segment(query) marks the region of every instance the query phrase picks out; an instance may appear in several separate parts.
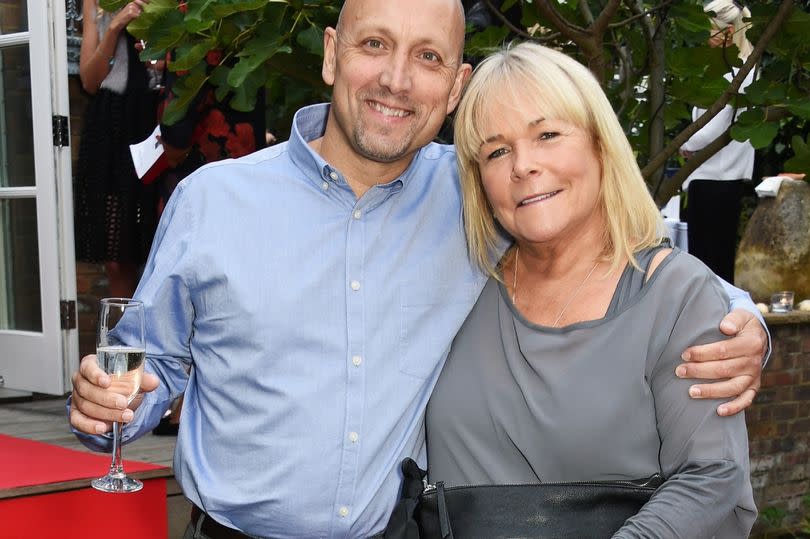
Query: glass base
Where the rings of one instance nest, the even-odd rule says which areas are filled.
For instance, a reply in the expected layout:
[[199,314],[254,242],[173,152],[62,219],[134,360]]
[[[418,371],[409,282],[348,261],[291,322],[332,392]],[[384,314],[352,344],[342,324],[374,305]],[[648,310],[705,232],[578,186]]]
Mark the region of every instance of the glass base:
[[103,477],[95,479],[91,481],[91,486],[96,489],[104,492],[115,493],[130,493],[140,491],[143,487],[143,483],[140,481],[127,476],[123,474],[109,474]]

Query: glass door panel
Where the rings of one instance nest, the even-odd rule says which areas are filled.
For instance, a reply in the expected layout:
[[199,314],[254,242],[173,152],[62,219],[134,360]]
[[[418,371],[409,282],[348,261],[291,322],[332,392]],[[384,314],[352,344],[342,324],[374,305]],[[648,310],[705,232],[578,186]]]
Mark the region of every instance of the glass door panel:
[[41,292],[39,278],[39,266],[36,207],[35,200],[31,198],[0,200],[0,278],[0,330],[42,331]]
[[0,49],[0,187],[35,186],[35,174],[33,144],[33,129],[31,83],[31,75],[29,55],[30,51],[28,45],[13,45]]
[[26,0],[0,0],[0,35],[27,31],[28,27],[27,4]]

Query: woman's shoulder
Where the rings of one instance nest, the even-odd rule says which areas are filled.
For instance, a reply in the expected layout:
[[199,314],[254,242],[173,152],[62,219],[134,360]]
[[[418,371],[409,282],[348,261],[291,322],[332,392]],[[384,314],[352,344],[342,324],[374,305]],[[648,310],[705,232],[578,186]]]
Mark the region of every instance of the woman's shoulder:
[[663,289],[669,295],[680,294],[684,296],[691,296],[695,294],[704,292],[708,289],[716,292],[720,299],[725,293],[718,277],[701,260],[677,247],[662,250],[656,253],[646,276],[647,284],[652,288]]

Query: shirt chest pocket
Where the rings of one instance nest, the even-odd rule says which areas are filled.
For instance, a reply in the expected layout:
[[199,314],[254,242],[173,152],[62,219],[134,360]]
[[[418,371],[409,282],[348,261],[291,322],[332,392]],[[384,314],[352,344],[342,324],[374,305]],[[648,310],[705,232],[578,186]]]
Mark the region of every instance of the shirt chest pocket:
[[437,284],[426,285],[423,283],[401,284],[399,293],[400,305],[400,332],[398,362],[400,372],[412,376],[425,379],[433,374],[445,357],[456,334],[475,301],[475,285],[471,283]]

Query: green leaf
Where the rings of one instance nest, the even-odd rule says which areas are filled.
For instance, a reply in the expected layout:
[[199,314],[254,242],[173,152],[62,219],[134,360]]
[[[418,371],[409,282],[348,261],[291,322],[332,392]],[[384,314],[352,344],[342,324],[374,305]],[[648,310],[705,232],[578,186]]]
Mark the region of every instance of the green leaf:
[[238,13],[257,10],[266,6],[269,0],[218,0],[212,5],[211,16],[218,19],[227,17]]
[[174,96],[169,102],[164,110],[162,121],[168,125],[172,125],[184,117],[190,104],[208,79],[205,65],[200,64],[187,74],[178,77],[176,82],[172,89]]
[[791,141],[791,146],[795,156],[785,162],[784,169],[786,172],[806,173],[810,179],[810,135],[806,141],[802,140],[800,136],[794,135]]
[[176,53],[171,65],[172,71],[182,71],[189,70],[203,62],[206,55],[213,47],[214,43],[211,39],[193,44],[185,44],[176,48]]
[[322,54],[323,46],[324,30],[315,26],[311,26],[298,34],[296,38],[296,43],[314,54]]
[[216,2],[216,0],[188,0],[187,5],[187,11],[184,18],[184,27],[187,33],[193,34],[203,32],[213,27],[217,21],[211,14],[211,8]]
[[240,53],[241,57],[228,76],[228,84],[233,88],[237,88],[242,85],[250,74],[264,65],[267,60],[277,53],[285,52],[289,53],[293,51],[289,46],[276,43],[266,43],[261,51],[250,54],[246,52]]
[[670,106],[664,107],[664,116],[666,128],[669,130],[675,129],[684,122],[691,122],[691,110],[683,104],[680,106]]
[[669,73],[682,78],[702,76],[705,72],[707,67],[705,51],[703,47],[677,47],[668,51],[667,66]]
[[209,76],[209,81],[215,89],[215,96],[218,101],[222,102],[229,93],[231,89],[227,82],[228,75],[232,69],[228,66],[224,65],[219,65],[212,70]]
[[792,102],[787,104],[787,107],[793,115],[799,116],[805,119],[810,119],[810,100],[806,100],[803,102]]
[[770,80],[766,78],[761,78],[752,82],[745,90],[745,95],[750,102],[757,105],[774,104],[779,104],[783,102],[787,99],[787,91],[783,83]]
[[[151,41],[155,41],[154,31],[164,32],[174,24],[181,24],[184,15],[178,10],[178,6],[175,0],[151,0],[143,9],[141,15],[131,21],[127,26],[127,30],[137,38]],[[155,43],[150,44],[155,47]]]
[[99,8],[103,9],[104,11],[111,12],[115,11],[121,8],[128,3],[129,0],[99,0],[98,4]]
[[730,133],[733,139],[741,142],[748,140],[755,149],[768,147],[777,135],[779,127],[778,123],[774,122],[764,122],[752,125],[742,125],[738,123],[732,126]]
[[697,34],[703,34],[707,39],[710,29],[710,21],[703,11],[702,7],[696,4],[678,3],[673,3],[668,14],[669,18],[673,21],[674,27],[676,32],[687,32]]
[[266,77],[265,69],[257,69],[250,73],[244,80],[244,82],[233,91],[233,96],[229,103],[234,110],[246,112],[251,111],[255,108],[259,88],[263,88]]
[[466,41],[465,52],[471,56],[482,56],[490,53],[502,46],[509,35],[509,30],[504,27],[491,26],[482,31],[474,34]]
[[672,96],[691,105],[703,108],[709,108],[720,96],[728,87],[728,81],[722,78],[709,80],[701,79],[673,80],[670,86],[670,92]]

